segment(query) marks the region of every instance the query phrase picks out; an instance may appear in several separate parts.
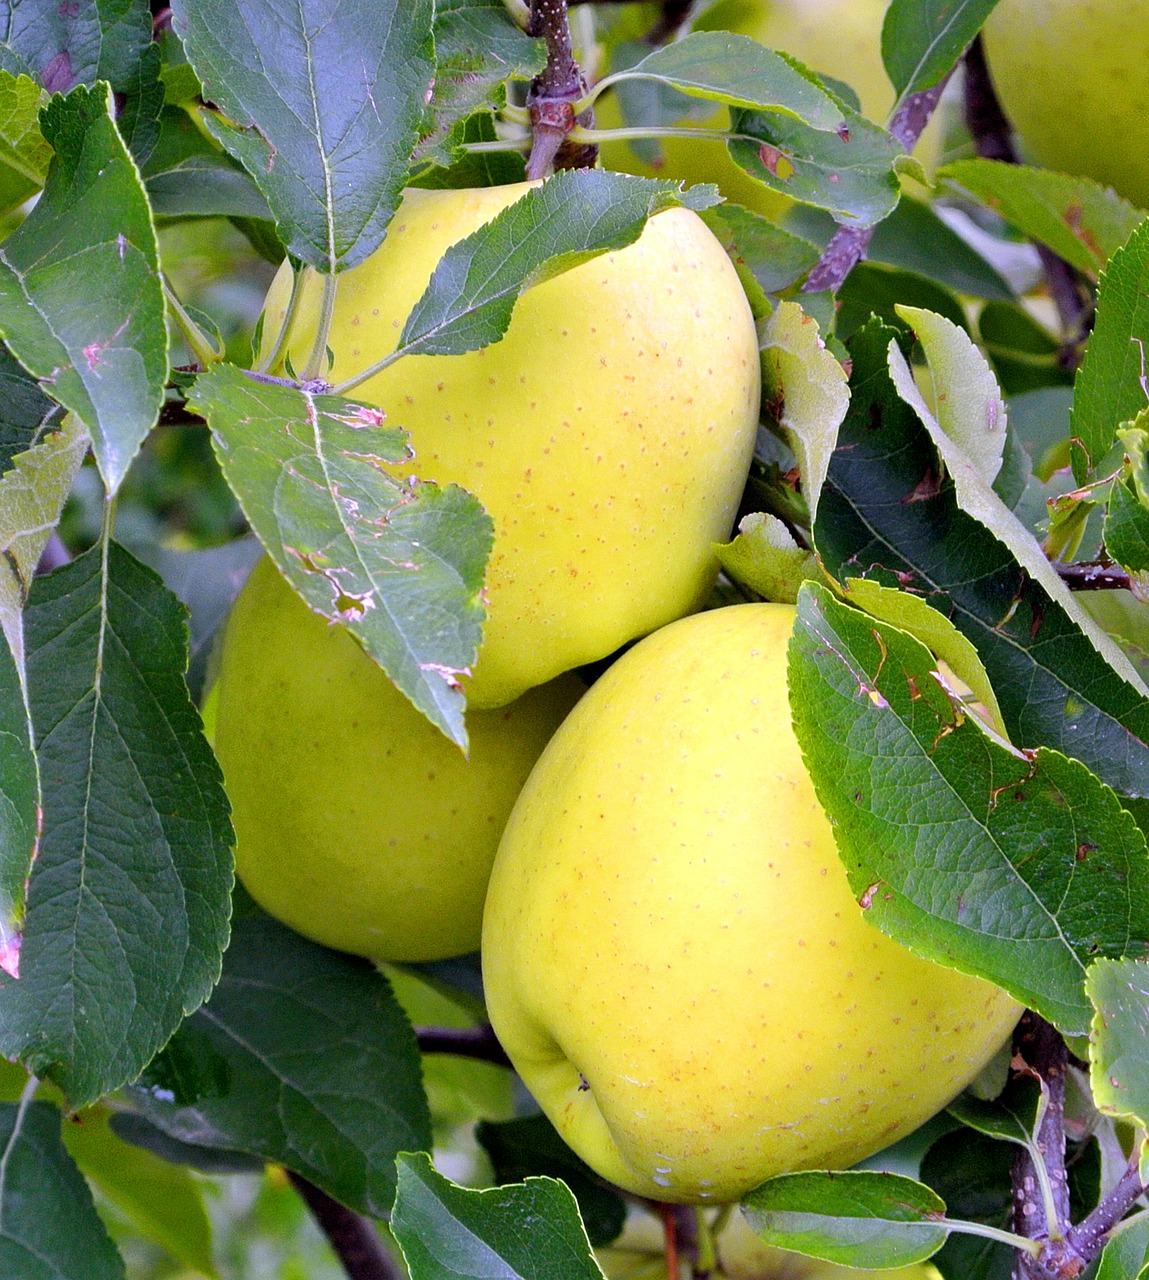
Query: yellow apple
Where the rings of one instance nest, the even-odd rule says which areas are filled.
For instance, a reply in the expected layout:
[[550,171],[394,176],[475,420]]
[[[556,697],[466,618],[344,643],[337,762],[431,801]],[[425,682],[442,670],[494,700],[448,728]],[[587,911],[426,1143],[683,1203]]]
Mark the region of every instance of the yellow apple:
[[[718,574],[712,543],[727,536],[746,477],[758,419],[759,365],[754,321],[732,265],[716,239],[693,212],[674,208],[652,218],[637,243],[593,260],[527,291],[517,304],[507,335],[495,345],[462,356],[410,356],[362,384],[355,392],[410,431],[415,460],[402,470],[442,482],[457,482],[476,493],[495,521],[495,541],[486,581],[490,612],[474,679],[466,683],[471,706],[501,706],[561,672],[607,655],[629,640],[699,607]],[[342,276],[330,339],[333,382],[346,380],[394,350],[404,321],[447,247],[478,228],[527,191],[522,185],[478,190],[407,192],[380,251]],[[297,369],[311,346],[321,290],[318,276],[308,276],[292,351]],[[286,306],[291,281],[285,269],[269,292],[264,334],[276,331]]]
[[1149,4],[1144,0],[1001,0],[984,27],[985,50],[997,93],[1007,115],[1016,130],[1026,158],[1048,168],[1088,176],[1108,185],[1141,207],[1149,207],[1149,155],[1144,144],[1145,121],[1149,115]]
[[[817,72],[849,84],[859,96],[863,113],[883,125],[894,102],[894,91],[883,67],[880,45],[881,27],[889,0],[720,0],[693,25],[700,30],[727,30],[753,38],[769,48],[790,53]],[[716,182],[727,198],[777,221],[790,205],[788,198],[755,181],[730,158],[724,142],[704,139],[660,139],[663,157],[657,168],[643,162],[627,142],[609,142],[600,148],[603,167],[641,175],[680,179],[689,183]],[[940,153],[943,128],[940,118],[935,116],[915,151],[928,170],[935,168]],[[617,127],[623,123],[613,96],[605,95],[596,120],[599,128]],[[706,120],[692,122],[708,128],[729,128],[729,112],[723,108]]]
[[492,1023],[517,1070],[565,1139],[599,1174],[632,1192],[672,1202],[729,1201],[784,1170],[847,1167],[917,1127],[965,1086],[996,1051],[1020,1013],[1018,1005],[994,986],[922,960],[869,925],[851,892],[792,731],[786,688],[786,647],[795,612],[789,605],[738,605],[678,621],[639,643],[602,676],[552,739],[516,803],[492,871],[483,928],[484,984]]
[[326,945],[381,960],[434,960],[472,950],[478,945],[486,881],[503,826],[519,789],[545,743],[584,689],[572,674],[531,692],[507,708],[468,715],[471,750],[469,761],[411,705],[343,627],[332,626],[304,605],[267,557],[258,563],[234,606],[222,641],[217,679],[211,695],[214,746],[225,775],[237,836],[237,871],[246,888],[265,909],[298,931]]

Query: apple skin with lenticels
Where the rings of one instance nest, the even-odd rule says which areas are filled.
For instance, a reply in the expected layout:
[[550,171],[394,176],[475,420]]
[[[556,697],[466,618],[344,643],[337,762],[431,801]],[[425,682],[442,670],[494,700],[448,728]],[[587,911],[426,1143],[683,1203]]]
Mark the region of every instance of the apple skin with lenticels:
[[494,864],[484,917],[483,964],[489,1015],[501,1042],[528,1087],[569,1145],[603,1177],[638,1195],[673,1202],[730,1202],[776,1174],[806,1168],[846,1168],[915,1129],[971,1081],[1004,1041],[1022,1010],[997,987],[921,959],[868,924],[851,891],[793,733],[786,688],[786,651],[796,611],[788,605],[737,605],[678,621],[640,642],[599,679],[548,745],[517,801]]
[[[473,678],[463,677],[470,706],[497,707],[572,667],[602,658],[629,641],[699,607],[718,576],[713,544],[727,538],[749,468],[759,414],[760,376],[755,323],[733,265],[706,225],[692,211],[674,207],[652,217],[635,244],[606,253],[531,288],[517,301],[507,334],[493,345],[464,354],[408,356],[357,386],[352,394],[384,409],[390,423],[408,430],[414,457],[399,470],[442,483],[455,482],[475,493],[494,519],[495,536],[485,584],[489,613]],[[471,190],[408,190],[380,250],[340,277],[329,344],[332,383],[346,381],[394,351],[405,321],[444,251],[525,195],[527,184]],[[306,274],[291,349],[293,366],[300,369],[312,344],[323,291],[319,276]],[[263,334],[275,334],[289,303],[292,275],[285,265],[269,290]]]

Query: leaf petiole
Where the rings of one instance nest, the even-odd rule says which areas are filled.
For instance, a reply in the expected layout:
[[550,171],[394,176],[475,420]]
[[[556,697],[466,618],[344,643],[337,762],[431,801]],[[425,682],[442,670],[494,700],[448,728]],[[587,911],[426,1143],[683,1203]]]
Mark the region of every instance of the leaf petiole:
[[255,371],[261,373],[273,373],[283,361],[284,354],[291,334],[301,301],[305,267],[293,272],[293,280],[287,308],[274,342],[267,354],[259,359],[255,366]]
[[328,341],[333,317],[338,285],[338,277],[332,274],[323,276],[324,286],[319,321],[312,350],[302,374],[302,380],[305,382],[317,380],[326,371]]

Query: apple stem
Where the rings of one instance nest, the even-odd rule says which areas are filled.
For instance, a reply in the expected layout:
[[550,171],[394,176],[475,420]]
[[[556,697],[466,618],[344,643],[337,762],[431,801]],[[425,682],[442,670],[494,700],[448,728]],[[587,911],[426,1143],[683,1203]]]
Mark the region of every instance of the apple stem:
[[[985,58],[983,42],[979,34],[965,55],[964,106],[965,121],[975,144],[979,157],[1014,164],[1019,163],[1011,126],[999,102]],[[1073,267],[1045,246],[1038,244],[1037,250],[1052,298],[1057,308],[1065,339],[1058,356],[1058,364],[1071,371],[1079,364],[1093,306],[1091,298]]]
[[[849,273],[865,254],[874,233],[874,227],[860,227],[840,226],[802,287],[804,293],[834,292],[842,285]],[[896,108],[887,126],[890,132],[903,146],[907,152],[911,152],[932,115],[953,71],[930,89],[906,96]]]
[[543,70],[531,83],[527,97],[533,136],[533,143],[525,174],[529,180],[542,179],[554,169],[591,168],[597,157],[597,147],[570,143],[568,136],[575,123],[593,128],[593,112],[588,110],[576,116],[574,106],[587,91],[586,81],[574,57],[567,8],[567,0],[532,0],[529,34],[544,37],[547,47],[547,60]]
[[256,372],[267,373],[274,373],[282,361],[299,310],[305,267],[292,271],[292,286],[287,308],[275,340],[267,354],[254,366]]
[[338,276],[332,274],[323,276],[323,294],[318,325],[312,350],[302,374],[302,381],[311,382],[320,378],[327,368],[328,358],[327,348],[334,312],[338,282]]

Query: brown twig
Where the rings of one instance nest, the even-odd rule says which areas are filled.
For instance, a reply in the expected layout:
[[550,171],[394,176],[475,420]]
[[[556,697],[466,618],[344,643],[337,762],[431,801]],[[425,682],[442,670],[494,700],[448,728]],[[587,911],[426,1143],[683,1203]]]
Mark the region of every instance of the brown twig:
[[[861,228],[841,226],[835,233],[802,287],[802,292],[813,293],[837,290],[853,268],[864,256],[874,233],[874,227]],[[910,153],[932,115],[949,79],[948,75],[931,89],[910,95],[905,99],[891,118],[888,130]]]
[[545,39],[548,52],[545,68],[531,83],[527,97],[533,136],[533,143],[525,174],[529,180],[542,179],[552,169],[593,167],[598,149],[592,145],[568,143],[568,136],[575,123],[593,129],[594,110],[583,111],[576,119],[573,106],[587,91],[586,81],[574,57],[567,12],[567,0],[532,0],[529,34]]
[[1060,578],[1074,591],[1130,589],[1132,584],[1129,574],[1110,560],[1099,560],[1065,564],[1054,561],[1052,565]]
[[[979,157],[1014,164],[1020,163],[1011,127],[997,97],[985,57],[982,39],[979,34],[965,55],[964,110],[965,119]],[[1039,243],[1037,250],[1052,298],[1058,311],[1065,339],[1059,352],[1058,363],[1066,369],[1075,368],[1081,357],[1080,347],[1092,314],[1092,299],[1073,266]]]
[[465,1057],[507,1067],[513,1066],[490,1025],[485,1024],[477,1027],[457,1028],[434,1026],[418,1026],[414,1028],[419,1048],[424,1053],[439,1053]]
[[350,1280],[403,1280],[404,1273],[390,1256],[370,1220],[341,1204],[302,1176],[289,1170],[288,1175],[290,1181],[308,1206],[327,1238]]

